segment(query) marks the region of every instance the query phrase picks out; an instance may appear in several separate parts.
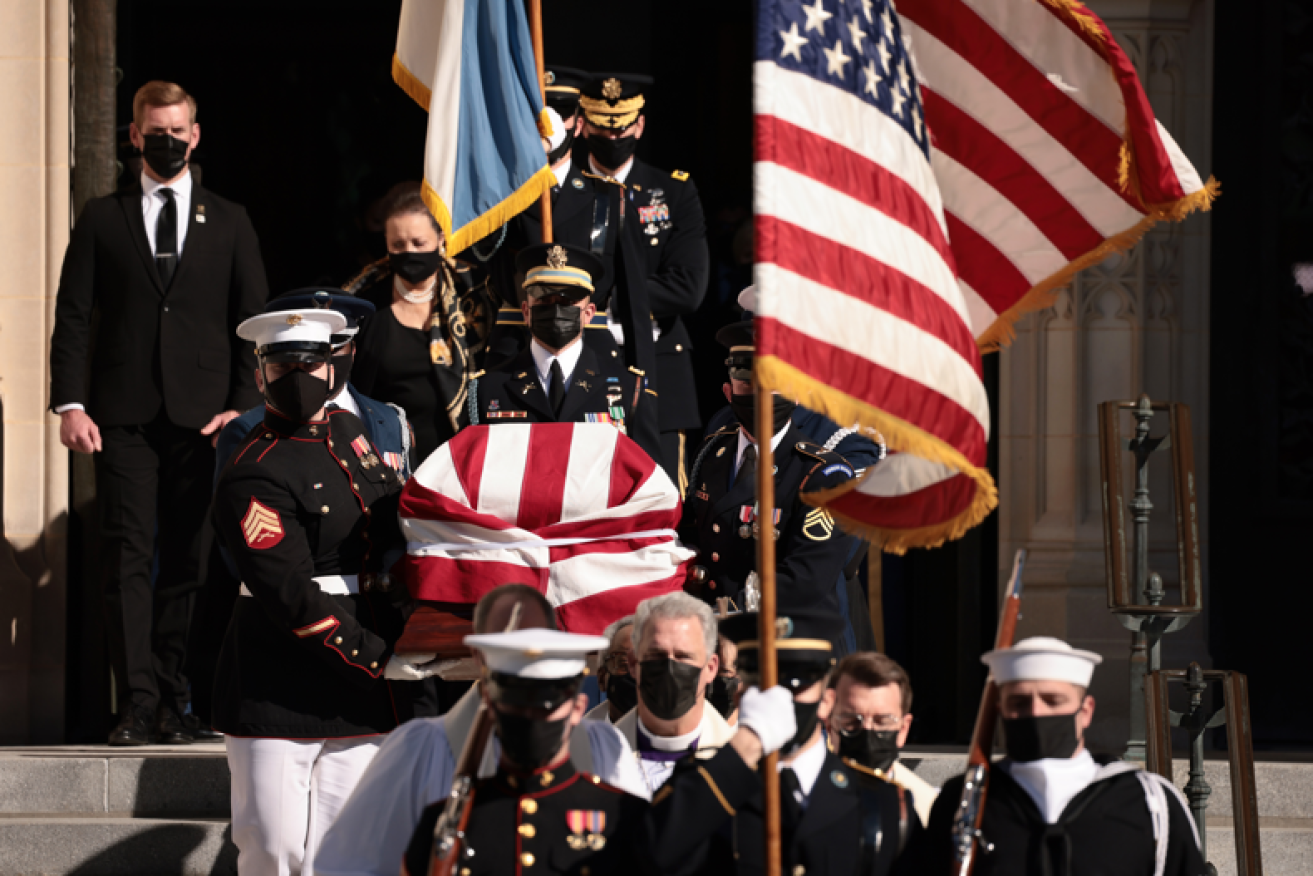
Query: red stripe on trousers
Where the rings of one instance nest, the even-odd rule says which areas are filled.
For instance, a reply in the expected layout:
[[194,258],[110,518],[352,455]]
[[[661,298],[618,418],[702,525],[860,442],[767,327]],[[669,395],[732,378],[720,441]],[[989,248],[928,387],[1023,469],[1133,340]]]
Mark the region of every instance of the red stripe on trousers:
[[980,356],[973,336],[957,311],[935,292],[893,267],[878,261],[859,251],[808,231],[781,218],[758,214],[755,223],[755,237],[759,261],[772,262],[797,274],[885,311],[916,326],[940,339],[980,372]]
[[901,419],[942,440],[959,451],[974,465],[984,465],[986,446],[985,430],[972,414],[934,388],[787,326],[777,320],[758,316],[756,329],[758,354],[775,356],[822,383]]
[[935,147],[980,177],[1035,224],[1048,240],[1070,261],[1100,245],[1104,237],[1047,179],[993,132],[957,106],[926,88],[922,93],[927,115],[933,113],[941,120],[935,129]]
[[757,115],[755,124],[756,156],[769,156],[772,162],[815,180],[887,215],[917,233],[931,244],[951,267],[953,263],[952,251],[932,211],[920,194],[901,178],[887,168],[829,139],[769,115]]

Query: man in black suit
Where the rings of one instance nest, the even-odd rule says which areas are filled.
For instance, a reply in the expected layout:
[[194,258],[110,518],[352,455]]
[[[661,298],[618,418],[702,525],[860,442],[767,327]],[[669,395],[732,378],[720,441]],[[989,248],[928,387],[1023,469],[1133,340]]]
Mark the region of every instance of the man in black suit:
[[[705,220],[696,187],[685,171],[660,171],[633,156],[646,125],[644,91],[652,84],[651,78],[624,74],[597,74],[584,81],[578,98],[586,147],[554,157],[553,240],[585,248],[603,260],[604,273],[593,297],[599,311],[584,336],[596,350],[595,337],[609,329],[620,346],[626,366],[646,371],[658,399],[661,452],[655,457],[682,490],[686,482],[685,432],[701,428],[693,371],[690,336],[681,318],[698,310],[710,275]],[[489,349],[489,363],[524,347],[528,340],[521,332],[510,353],[504,344],[505,328],[515,322],[517,285],[502,278],[499,285],[505,301]],[[536,203],[518,217],[508,237],[507,249],[542,241],[541,215]],[[554,101],[568,131],[576,130],[577,117]]]
[[[110,744],[183,743],[193,739],[182,717],[187,701],[187,684],[182,669],[191,599],[198,577],[199,534],[210,502],[214,439],[227,422],[258,402],[253,351],[235,336],[236,325],[261,310],[268,291],[256,236],[244,209],[203,189],[190,175],[187,163],[200,138],[195,101],[178,85],[155,81],[141,87],[134,99],[131,139],[145,157],[140,185],[88,202],[73,231],[62,270],[51,356],[51,408],[61,416],[61,442],[72,451],[96,454],[97,490],[101,502],[105,612],[121,722],[110,735]],[[152,567],[158,535],[159,567],[152,589]]]

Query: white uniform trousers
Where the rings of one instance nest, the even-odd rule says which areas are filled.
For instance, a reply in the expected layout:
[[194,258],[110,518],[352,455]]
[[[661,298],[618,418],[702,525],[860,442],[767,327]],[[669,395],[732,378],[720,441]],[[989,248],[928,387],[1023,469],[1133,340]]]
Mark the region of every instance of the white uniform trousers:
[[314,859],[325,832],[332,825],[361,776],[371,762],[384,737],[380,735],[358,738],[306,740],[224,737],[231,778],[232,838],[239,850],[238,869],[240,876],[313,876]]

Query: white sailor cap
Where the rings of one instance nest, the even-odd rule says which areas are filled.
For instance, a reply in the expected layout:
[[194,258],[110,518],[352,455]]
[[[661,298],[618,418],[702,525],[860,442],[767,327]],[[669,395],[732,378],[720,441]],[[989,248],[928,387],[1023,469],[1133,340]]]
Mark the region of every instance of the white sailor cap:
[[348,320],[338,311],[322,309],[301,309],[280,311],[256,315],[242,322],[237,329],[238,337],[255,343],[258,356],[274,359],[304,359],[327,355],[330,349],[332,335],[343,331]]
[[587,654],[607,649],[610,640],[603,636],[581,635],[554,630],[535,628],[467,636],[464,640],[465,644],[481,653],[489,671],[530,680],[548,681],[574,678],[584,673]]
[[1094,652],[1077,649],[1057,638],[1040,636],[1024,639],[1008,649],[992,650],[981,657],[982,662],[989,666],[995,683],[999,685],[1019,681],[1061,681],[1088,688],[1095,667],[1102,662],[1102,657]]
[[741,309],[749,313],[755,314],[757,309],[757,295],[755,285],[749,285],[738,294],[737,302]]

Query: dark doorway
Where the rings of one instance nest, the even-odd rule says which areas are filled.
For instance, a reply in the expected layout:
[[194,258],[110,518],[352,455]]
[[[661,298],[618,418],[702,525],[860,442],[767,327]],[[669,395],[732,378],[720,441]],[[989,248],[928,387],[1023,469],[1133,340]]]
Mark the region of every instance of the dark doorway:
[[1213,218],[1211,380],[1211,430],[1216,439],[1211,461],[1211,640],[1216,666],[1248,673],[1256,748],[1280,750],[1313,746],[1313,704],[1299,685],[1306,659],[1307,620],[1313,613],[1307,544],[1313,517],[1313,297],[1295,281],[1294,267],[1306,263],[1313,274],[1313,58],[1306,50],[1313,23],[1306,3],[1241,4],[1217,4],[1216,32],[1228,36],[1217,52],[1214,82],[1214,168],[1226,191]]

